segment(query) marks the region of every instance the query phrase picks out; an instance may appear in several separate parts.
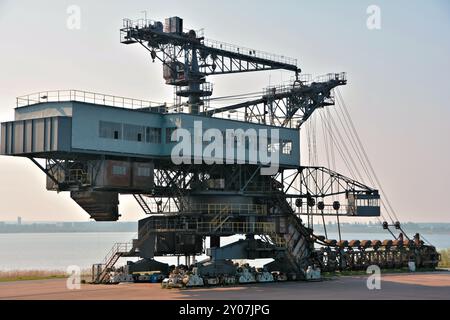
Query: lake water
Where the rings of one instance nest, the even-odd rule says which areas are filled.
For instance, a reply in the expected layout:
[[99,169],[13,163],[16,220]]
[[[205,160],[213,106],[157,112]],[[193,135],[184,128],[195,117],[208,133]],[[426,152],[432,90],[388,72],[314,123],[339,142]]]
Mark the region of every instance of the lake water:
[[[116,233],[52,233],[46,234],[42,233],[34,234],[29,233],[11,234],[0,234],[0,270],[19,270],[34,269],[57,270],[64,270],[71,265],[77,265],[84,269],[91,267],[93,263],[98,263],[102,261],[105,256],[116,242],[128,242],[137,234],[133,233],[118,232]],[[424,237],[439,249],[450,248],[450,235],[438,234],[426,235]],[[343,237],[348,240],[357,239],[361,240],[368,239],[372,240],[377,239],[382,240],[390,237],[384,234],[346,233]],[[172,257],[158,258],[159,261],[171,264],[176,264],[176,258]],[[236,241],[240,237],[230,237],[221,240],[222,245]],[[268,261],[260,261],[254,265],[260,266]],[[330,238],[337,239],[336,235],[331,233]],[[200,260],[206,257],[205,256],[196,258]],[[184,262],[182,258],[181,263]]]

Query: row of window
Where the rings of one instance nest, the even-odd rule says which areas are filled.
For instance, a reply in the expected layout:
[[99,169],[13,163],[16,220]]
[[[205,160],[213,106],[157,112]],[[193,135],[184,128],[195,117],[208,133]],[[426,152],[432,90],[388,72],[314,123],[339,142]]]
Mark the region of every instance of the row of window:
[[[234,146],[241,147],[243,143],[245,143],[245,149],[249,150],[251,145],[250,141],[252,140],[252,149],[256,151],[259,145],[258,142],[258,137],[250,137],[246,136],[243,142],[243,137],[234,136],[233,141],[229,142],[227,139],[225,142],[229,148]],[[267,139],[268,145],[268,152],[273,152],[280,151],[280,145],[282,146],[281,149],[282,154],[291,155],[292,151],[293,145],[291,140],[282,140],[281,143],[277,143],[271,144],[270,138]],[[203,141],[203,144],[206,145],[210,143],[209,141]],[[196,141],[196,143],[201,143],[200,141]]]
[[[113,175],[126,176],[127,174],[128,167],[127,166],[115,165],[112,168],[112,173]],[[150,177],[152,173],[152,171],[150,168],[146,167],[138,167],[137,170],[137,176],[140,177]]]
[[379,206],[379,199],[357,199],[356,202],[356,206],[358,207],[367,206],[371,207],[375,207]]
[[[99,137],[104,138],[118,140],[122,140],[142,142],[160,144],[162,140],[162,133],[161,128],[148,127],[135,125],[103,121],[100,121],[99,126]],[[271,144],[269,139],[268,150],[270,152],[280,151],[280,144],[282,154],[291,155],[293,146],[291,140],[284,140],[280,143],[275,144]],[[165,135],[166,139],[165,140],[166,143],[172,143],[171,138],[173,133],[177,128],[174,127],[170,128],[166,128]],[[241,146],[242,140],[235,136],[234,137],[234,143],[239,147]],[[249,150],[250,144],[250,140],[247,136],[245,140],[245,148]],[[255,142],[253,146],[257,148],[257,144]],[[204,145],[210,142],[203,141]],[[259,140],[255,136],[253,140]]]
[[292,141],[288,140],[284,140],[282,143],[282,154],[289,155],[293,154],[292,153]]
[[142,142],[160,144],[161,142],[161,128],[157,128],[126,124],[112,122],[100,121],[99,126],[99,137],[104,138],[118,140],[122,140]]

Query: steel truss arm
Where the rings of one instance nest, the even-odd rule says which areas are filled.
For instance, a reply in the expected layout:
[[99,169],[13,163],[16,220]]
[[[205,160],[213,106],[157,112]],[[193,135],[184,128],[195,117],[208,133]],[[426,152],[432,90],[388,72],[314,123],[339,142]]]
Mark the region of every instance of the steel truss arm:
[[86,173],[87,169],[85,163],[72,160],[64,159],[57,159],[49,158],[45,159],[46,163],[44,168],[35,158],[29,157],[30,160],[42,171],[46,174],[46,175],[54,184],[55,191],[66,191],[72,186],[82,186],[86,187],[90,183]]
[[[322,81],[299,86],[291,86],[275,87],[267,89],[265,95],[258,99],[207,111],[202,114],[209,116],[233,110],[245,109],[245,121],[254,122],[283,127],[299,127],[308,120],[314,111],[325,106],[334,105],[335,101],[331,94],[331,90],[338,86],[346,84],[346,77],[344,73],[339,74],[330,74]],[[298,120],[293,126],[293,120]]]
[[[46,176],[50,178],[55,184],[55,185],[59,185],[59,182],[54,176],[51,169],[45,168],[38,162],[33,158],[30,157],[29,159],[42,171],[46,174]],[[47,161],[49,161],[48,159]]]
[[[270,70],[282,69],[299,73],[300,69],[297,66],[297,61],[294,59],[244,48],[198,37],[188,33],[174,34],[176,33],[168,33],[158,30],[151,26],[137,26],[129,25],[121,29],[121,42],[127,44],[140,43],[151,51],[161,51],[166,55],[168,51],[178,52],[182,52],[186,49],[196,52],[198,59],[201,74],[204,76],[246,72]],[[181,56],[176,57],[172,58],[182,58]],[[180,62],[185,62],[180,59]]]
[[322,198],[335,195],[346,194],[350,192],[355,193],[361,193],[377,195],[378,191],[359,182],[323,167],[301,167],[298,169],[300,182],[301,194],[314,198]]
[[300,71],[295,64],[282,63],[268,59],[259,58],[249,54],[243,53],[237,53],[202,45],[198,47],[198,52],[203,61],[199,68],[204,75],[215,75],[237,73],[282,69],[299,73]]

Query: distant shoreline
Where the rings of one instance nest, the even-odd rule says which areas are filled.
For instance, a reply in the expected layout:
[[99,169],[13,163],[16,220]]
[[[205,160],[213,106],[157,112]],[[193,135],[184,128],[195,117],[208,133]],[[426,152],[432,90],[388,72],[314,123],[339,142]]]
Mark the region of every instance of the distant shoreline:
[[[23,224],[0,222],[0,234],[45,234],[68,233],[136,233],[138,229],[138,222],[64,222],[42,223],[27,223]],[[409,236],[415,233],[424,234],[429,234],[450,235],[450,223],[403,223],[402,228]],[[380,234],[386,233],[379,224],[341,223],[341,232],[346,233],[357,233]],[[333,223],[326,224],[327,231],[331,233],[337,233],[337,225]],[[324,233],[323,225],[318,224],[314,226],[316,233]],[[395,234],[402,232],[391,227],[391,231]]]
[[12,223],[0,222],[0,234],[21,233],[88,233],[93,232],[97,233],[118,232],[137,232],[138,226],[138,222],[95,222],[91,221],[89,222],[66,222],[24,223],[20,224],[16,223]]
[[61,234],[86,233],[137,233],[137,230],[125,231],[109,231],[101,230],[99,231],[26,231],[6,232],[0,232],[0,234]]

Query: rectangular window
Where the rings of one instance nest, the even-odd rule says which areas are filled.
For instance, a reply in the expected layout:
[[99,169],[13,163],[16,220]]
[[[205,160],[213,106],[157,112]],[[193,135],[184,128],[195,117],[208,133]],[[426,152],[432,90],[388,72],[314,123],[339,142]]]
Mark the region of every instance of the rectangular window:
[[268,152],[271,153],[279,152],[280,150],[280,144],[278,143],[272,143],[268,144]]
[[136,125],[124,124],[123,129],[123,138],[124,140],[133,141],[142,141],[142,138],[144,134],[144,128],[145,127]]
[[[171,138],[173,133],[177,128],[175,127],[173,128],[166,128],[166,143],[172,143],[176,141],[177,140],[173,141],[172,140]],[[175,136],[174,138],[176,138]]]
[[147,143],[151,143],[160,144],[161,142],[161,128],[158,128],[146,127],[146,141]]
[[121,166],[115,165],[112,168],[112,174],[114,175],[118,175],[125,176],[127,171],[127,168],[125,166]]
[[117,140],[122,139],[122,124],[113,122],[100,121],[99,124],[99,136],[102,138],[114,139]]
[[292,153],[292,141],[288,140],[285,140],[283,143],[282,153],[286,155],[291,155]]
[[137,176],[142,177],[150,177],[151,175],[151,169],[147,167],[138,167],[138,169]]
[[161,128],[157,128],[145,127],[137,125],[125,124],[111,122],[101,121],[99,123],[99,137],[117,140],[125,139],[124,140],[141,142],[154,143],[161,143]]

